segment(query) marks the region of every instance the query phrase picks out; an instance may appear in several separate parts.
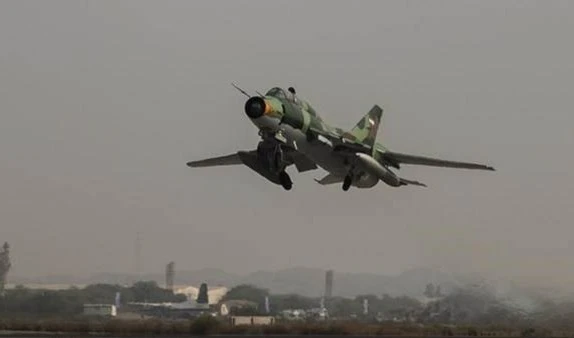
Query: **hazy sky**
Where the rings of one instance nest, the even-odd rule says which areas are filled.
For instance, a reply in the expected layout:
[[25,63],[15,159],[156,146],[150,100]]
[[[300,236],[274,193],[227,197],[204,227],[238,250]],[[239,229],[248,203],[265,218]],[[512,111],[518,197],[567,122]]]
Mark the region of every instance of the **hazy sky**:
[[[574,280],[573,130],[574,46],[574,3],[566,1],[71,1],[0,1],[0,215],[0,240],[12,243],[13,275],[134,271],[134,245],[137,231],[141,232],[143,270],[161,273],[167,261],[175,260],[177,270],[215,267],[235,272],[303,266],[334,269],[340,271],[394,274],[423,264],[506,277],[528,276],[548,280],[548,275]],[[339,185],[323,187],[312,181],[326,174],[322,170],[301,174],[290,168],[295,188],[287,192],[244,167],[189,169],[185,162],[256,147],[258,134],[243,112],[244,97],[229,85],[233,80],[250,92],[277,86],[294,86],[329,123],[350,129],[376,102],[385,109],[380,137],[392,150],[455,160],[483,162],[496,166],[496,173],[405,165],[399,175],[427,183],[429,188],[377,186],[373,189],[342,191]]]

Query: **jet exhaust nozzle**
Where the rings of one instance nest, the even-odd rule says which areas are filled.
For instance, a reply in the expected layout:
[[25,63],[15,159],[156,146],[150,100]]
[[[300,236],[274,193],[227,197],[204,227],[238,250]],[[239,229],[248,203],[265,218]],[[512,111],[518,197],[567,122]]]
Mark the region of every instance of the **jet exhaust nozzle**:
[[268,109],[265,101],[262,97],[255,96],[248,99],[245,104],[245,112],[249,118],[254,119],[256,119],[264,115]]

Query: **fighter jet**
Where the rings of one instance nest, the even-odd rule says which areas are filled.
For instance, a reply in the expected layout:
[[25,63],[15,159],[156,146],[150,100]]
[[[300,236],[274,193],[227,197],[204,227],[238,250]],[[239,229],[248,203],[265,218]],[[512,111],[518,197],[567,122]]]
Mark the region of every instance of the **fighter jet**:
[[248,119],[258,128],[261,139],[255,150],[241,150],[229,155],[188,162],[189,168],[234,165],[245,165],[253,170],[269,181],[281,186],[286,190],[291,190],[293,183],[286,169],[293,164],[299,173],[321,168],[328,172],[327,176],[315,181],[322,185],[341,184],[343,190],[347,191],[352,186],[358,188],[373,188],[380,180],[393,188],[408,185],[427,186],[420,182],[399,177],[392,169],[399,170],[402,164],[471,169],[494,170],[491,166],[476,163],[458,162],[394,152],[389,150],[377,141],[377,133],[382,120],[383,109],[376,104],[358,122],[352,129],[346,130],[327,124],[308,101],[298,97],[294,88],[290,86],[287,91],[279,87],[274,87],[268,90],[265,95],[260,94],[252,96],[240,88],[231,84],[248,98],[244,105],[244,111]]

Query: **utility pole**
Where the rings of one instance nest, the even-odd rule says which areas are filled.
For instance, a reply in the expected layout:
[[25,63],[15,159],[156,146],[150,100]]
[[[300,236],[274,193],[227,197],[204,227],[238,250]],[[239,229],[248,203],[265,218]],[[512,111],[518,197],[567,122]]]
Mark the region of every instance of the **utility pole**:
[[175,271],[174,264],[176,264],[172,261],[168,263],[168,265],[166,267],[166,289],[173,291],[174,285],[174,277]]
[[0,253],[0,299],[4,305],[3,307],[6,314],[7,310],[7,301],[6,297],[5,288],[7,281],[7,274],[11,267],[10,254],[10,248],[9,243],[5,242]]
[[141,279],[141,232],[138,231],[136,234],[135,246],[134,251],[135,267],[135,271],[136,277],[138,281]]

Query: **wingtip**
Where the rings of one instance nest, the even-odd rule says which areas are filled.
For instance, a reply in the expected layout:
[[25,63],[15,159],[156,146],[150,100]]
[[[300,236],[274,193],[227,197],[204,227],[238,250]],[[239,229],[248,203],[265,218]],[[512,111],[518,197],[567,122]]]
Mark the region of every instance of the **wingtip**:
[[421,182],[417,181],[409,180],[402,178],[401,179],[401,185],[412,185],[424,187],[427,187],[427,185]]

